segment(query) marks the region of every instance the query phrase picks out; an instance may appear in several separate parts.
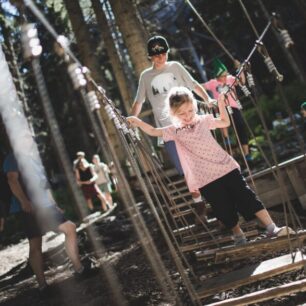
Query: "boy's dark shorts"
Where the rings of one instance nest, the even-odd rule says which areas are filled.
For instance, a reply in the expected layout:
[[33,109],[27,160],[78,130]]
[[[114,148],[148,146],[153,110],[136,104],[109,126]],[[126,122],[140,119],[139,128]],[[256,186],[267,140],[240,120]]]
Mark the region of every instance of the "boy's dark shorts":
[[53,231],[58,232],[58,227],[67,221],[63,214],[57,206],[52,206],[45,209],[39,216],[39,217],[32,213],[21,212],[20,217],[25,235],[29,239],[40,237],[48,231]]

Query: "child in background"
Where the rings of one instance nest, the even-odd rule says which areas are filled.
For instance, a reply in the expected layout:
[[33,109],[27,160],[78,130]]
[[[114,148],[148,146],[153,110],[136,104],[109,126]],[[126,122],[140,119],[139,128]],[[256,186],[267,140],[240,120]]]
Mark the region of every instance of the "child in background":
[[94,156],[93,154],[92,161],[94,170],[98,177],[97,178],[96,183],[102,192],[105,196],[106,200],[110,205],[112,208],[113,204],[113,200],[111,194],[111,183],[109,173],[110,175],[110,170],[106,164],[102,162],[101,161],[99,155],[95,154]]
[[[228,102],[232,109],[232,118],[234,122],[237,132],[238,136],[240,140],[245,157],[248,162],[252,161],[252,157],[249,153],[248,137],[246,127],[242,116],[240,103],[237,102],[238,100],[236,92],[236,86],[238,86],[238,83],[234,76],[229,74],[227,69],[225,65],[218,59],[214,59],[213,64],[214,69],[213,70],[214,78],[203,84],[202,85],[206,90],[210,90],[212,93],[214,98],[217,100],[220,94],[226,92],[230,86],[234,84],[235,88],[232,88],[228,96]],[[226,144],[230,144],[229,133],[227,128],[222,129]],[[240,81],[243,85],[245,82],[245,76],[243,71],[240,76]],[[239,61],[235,60],[234,63],[237,69],[240,65]]]
[[175,141],[178,153],[187,183],[188,187],[191,192],[199,189],[201,193],[211,205],[216,216],[226,227],[232,230],[234,239],[236,245],[246,244],[246,238],[238,222],[238,212],[248,221],[252,219],[256,216],[266,228],[267,236],[282,236],[293,232],[291,228],[283,227],[281,228],[275,225],[268,212],[247,184],[244,178],[242,177],[238,163],[226,152],[222,148],[213,137],[211,131],[216,128],[227,128],[230,124],[230,120],[225,107],[224,95],[219,96],[218,103],[220,114],[220,118],[214,118],[213,115],[197,115],[197,104],[190,90],[184,87],[175,87],[169,92],[167,103],[169,107],[169,111],[173,124],[169,126],[160,128],[155,128],[134,116],[126,118],[132,126],[140,128],[149,135],[159,137],[163,137],[164,141]]

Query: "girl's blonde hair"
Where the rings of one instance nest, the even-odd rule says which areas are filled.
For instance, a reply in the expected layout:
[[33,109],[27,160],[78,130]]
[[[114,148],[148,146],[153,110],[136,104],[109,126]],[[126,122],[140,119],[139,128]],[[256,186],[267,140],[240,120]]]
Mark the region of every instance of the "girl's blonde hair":
[[197,112],[197,103],[192,93],[188,88],[184,87],[180,86],[182,87],[174,87],[169,91],[167,99],[168,112],[172,122],[175,123],[176,119],[175,118],[175,114],[177,111],[183,104],[188,103],[192,103],[194,107],[195,112]]

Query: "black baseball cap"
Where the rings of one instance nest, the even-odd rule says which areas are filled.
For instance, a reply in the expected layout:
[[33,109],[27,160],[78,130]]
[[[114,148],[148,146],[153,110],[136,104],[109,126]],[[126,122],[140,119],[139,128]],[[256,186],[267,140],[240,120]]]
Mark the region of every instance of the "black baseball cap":
[[154,36],[150,38],[147,43],[147,50],[148,56],[152,56],[161,54],[165,53],[169,51],[169,46],[167,41],[164,37],[160,36]]

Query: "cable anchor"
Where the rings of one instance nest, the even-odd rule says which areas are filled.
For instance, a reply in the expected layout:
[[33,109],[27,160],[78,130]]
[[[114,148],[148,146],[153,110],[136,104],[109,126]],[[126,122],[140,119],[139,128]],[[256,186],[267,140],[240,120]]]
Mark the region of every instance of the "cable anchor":
[[39,57],[42,52],[42,47],[39,40],[38,35],[37,29],[33,23],[26,23],[21,26],[21,38],[23,49],[23,54],[25,59],[29,59]]
[[74,89],[78,89],[85,86],[87,83],[87,82],[84,75],[82,67],[79,64],[75,63],[71,63],[73,64],[69,64],[67,70],[70,77],[72,81]]
[[86,94],[87,100],[89,104],[89,106],[92,112],[101,108],[97,95],[96,95],[95,91],[92,90],[92,91],[87,92]]
[[279,31],[279,34],[281,38],[282,42],[284,45],[286,49],[287,49],[294,45],[294,43],[289,33],[286,29],[283,29]]

